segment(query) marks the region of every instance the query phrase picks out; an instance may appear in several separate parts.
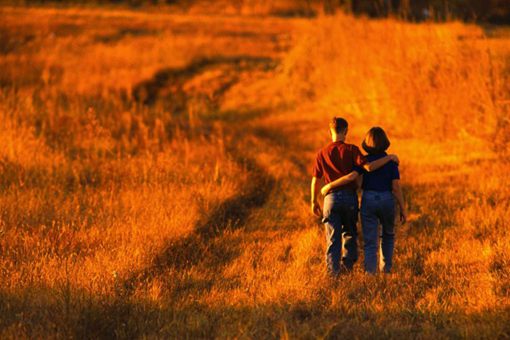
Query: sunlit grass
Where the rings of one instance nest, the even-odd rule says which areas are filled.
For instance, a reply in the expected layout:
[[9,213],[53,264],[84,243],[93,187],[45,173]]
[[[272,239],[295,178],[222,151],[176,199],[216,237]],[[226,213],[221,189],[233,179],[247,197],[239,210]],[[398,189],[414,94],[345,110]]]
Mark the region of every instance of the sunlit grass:
[[[489,40],[481,28],[458,23],[416,25],[389,20],[371,21],[343,16],[307,20],[260,17],[193,16],[90,9],[0,9],[0,242],[0,336],[5,337],[337,337],[504,337],[509,335],[510,270],[508,219],[508,113],[510,52],[505,34]],[[358,263],[354,273],[333,283],[324,273],[324,231],[308,210],[308,181],[314,152],[328,141],[327,122],[331,115],[344,115],[352,125],[347,141],[357,144],[371,125],[382,125],[390,133],[391,151],[399,154],[410,222],[398,227],[394,275],[366,277]]]

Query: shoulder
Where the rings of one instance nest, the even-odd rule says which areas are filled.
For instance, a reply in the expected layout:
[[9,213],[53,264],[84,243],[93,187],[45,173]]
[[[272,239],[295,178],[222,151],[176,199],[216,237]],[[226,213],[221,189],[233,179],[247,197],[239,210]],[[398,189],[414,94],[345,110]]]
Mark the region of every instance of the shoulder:
[[371,162],[376,160],[381,157],[376,156],[378,155],[368,154],[366,157],[369,162]]
[[[366,156],[367,160],[371,162],[385,157],[388,155],[385,153],[382,153],[378,154],[369,154]],[[392,163],[396,164],[395,162],[391,161],[384,165],[392,164]]]
[[335,145],[334,143],[331,143],[327,144],[317,151],[316,155],[322,155],[329,152],[331,149],[335,147]]
[[324,153],[327,153],[329,146],[330,145],[327,145],[317,150],[315,154],[317,160],[318,159],[319,159],[323,157]]
[[358,152],[362,153],[361,152],[358,146],[357,146],[353,144],[350,144],[346,143],[344,144],[343,144],[347,149],[353,152]]

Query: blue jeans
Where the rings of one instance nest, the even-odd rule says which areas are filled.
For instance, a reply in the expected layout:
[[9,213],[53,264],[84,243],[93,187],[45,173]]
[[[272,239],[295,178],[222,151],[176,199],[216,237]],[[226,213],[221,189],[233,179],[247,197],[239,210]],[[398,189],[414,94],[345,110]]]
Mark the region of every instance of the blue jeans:
[[358,217],[358,198],[354,191],[343,190],[327,194],[324,200],[323,217],[322,221],[325,225],[327,242],[326,261],[328,272],[333,275],[340,274],[340,257],[343,267],[347,270],[351,270],[358,257],[357,244],[357,230],[356,226]]
[[395,201],[392,192],[388,191],[384,192],[368,191],[364,191],[362,196],[361,213],[361,219],[363,238],[364,240],[365,270],[370,273],[375,273],[377,269],[377,255],[379,246],[378,231],[379,224],[382,224],[381,241],[381,254],[379,266],[381,271],[389,273],[392,267],[392,260],[394,245]]

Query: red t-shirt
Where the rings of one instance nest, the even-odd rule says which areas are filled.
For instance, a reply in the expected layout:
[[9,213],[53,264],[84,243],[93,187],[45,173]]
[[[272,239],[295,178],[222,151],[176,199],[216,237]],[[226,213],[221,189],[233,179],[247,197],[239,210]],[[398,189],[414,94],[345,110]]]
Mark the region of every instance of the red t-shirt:
[[[348,174],[354,170],[358,171],[367,162],[357,146],[339,141],[329,144],[318,152],[313,170],[313,176],[319,178],[324,178],[326,184]],[[355,191],[357,187],[355,181],[354,181],[334,189],[334,191],[350,189]]]

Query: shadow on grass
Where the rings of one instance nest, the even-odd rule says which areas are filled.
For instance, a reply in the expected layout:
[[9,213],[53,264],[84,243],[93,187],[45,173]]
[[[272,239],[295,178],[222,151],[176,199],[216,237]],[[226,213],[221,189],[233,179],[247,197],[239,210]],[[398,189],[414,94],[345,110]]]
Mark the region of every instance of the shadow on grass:
[[243,191],[238,195],[221,203],[206,219],[199,222],[189,236],[173,241],[158,255],[154,258],[149,266],[131,275],[124,281],[124,286],[127,291],[131,291],[139,284],[145,282],[152,277],[161,274],[169,269],[187,269],[201,262],[206,261],[219,268],[223,264],[227,263],[232,259],[237,256],[240,251],[239,247],[231,244],[224,244],[214,241],[226,231],[243,228],[249,215],[253,209],[263,206],[267,200],[275,183],[274,179],[266,173],[253,161],[246,159],[238,160],[251,175]]
[[126,338],[137,337],[157,327],[158,312],[156,308],[145,303],[95,296],[83,291],[65,292],[59,288],[37,287],[31,287],[15,293],[0,292],[0,337],[15,338],[76,338],[80,339],[99,338]]
[[[448,337],[508,338],[510,331],[510,325],[506,322],[510,316],[510,308],[504,306],[496,310],[475,313],[449,312],[425,313],[417,309],[404,311],[371,311],[354,306],[348,311],[326,306],[315,301],[290,303],[286,302],[261,304],[250,306],[211,306],[198,302],[191,302],[184,306],[178,306],[169,301],[161,301],[157,304],[149,301],[92,296],[85,292],[75,292],[64,302],[60,291],[40,287],[19,291],[15,294],[0,291],[0,336],[15,338],[72,338],[85,339],[138,338],[142,337],[157,338],[223,338],[227,337],[278,338],[289,336],[293,338],[315,338],[334,339],[345,338]],[[37,298],[33,298],[32,294],[37,294]]]
[[207,95],[213,97],[213,101],[217,101],[217,98],[222,96],[228,89],[238,82],[239,74],[244,71],[262,70],[267,71],[273,70],[277,64],[273,59],[265,57],[241,56],[216,56],[216,57],[197,59],[184,68],[167,69],[163,69],[157,72],[151,79],[141,82],[133,88],[133,97],[136,101],[145,105],[153,105],[158,101],[165,101],[169,103],[173,112],[180,112],[185,111],[187,102],[190,98],[190,95],[183,87],[186,81],[205,72],[223,67],[218,83],[214,88],[210,83],[207,90],[213,92]]
[[116,43],[126,38],[131,37],[156,36],[161,32],[155,29],[151,29],[135,27],[125,27],[118,29],[115,33],[107,34],[99,34],[95,36],[95,41],[101,43],[107,44],[111,44]]

